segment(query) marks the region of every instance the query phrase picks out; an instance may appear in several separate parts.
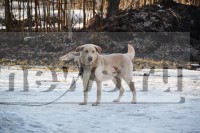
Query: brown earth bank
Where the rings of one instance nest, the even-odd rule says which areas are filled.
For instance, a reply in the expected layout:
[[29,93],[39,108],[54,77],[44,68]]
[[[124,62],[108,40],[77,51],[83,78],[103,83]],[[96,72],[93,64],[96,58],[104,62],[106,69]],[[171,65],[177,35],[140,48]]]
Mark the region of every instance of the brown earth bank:
[[136,68],[144,68],[155,67],[160,68],[164,65],[170,68],[175,68],[179,66],[187,67],[188,63],[192,61],[199,61],[200,57],[198,49],[200,49],[200,24],[200,7],[190,6],[174,3],[169,6],[159,4],[147,6],[138,9],[134,9],[119,11],[108,19],[103,21],[103,25],[100,27],[95,26],[99,19],[96,19],[88,25],[88,28],[78,32],[73,32],[71,40],[67,32],[51,33],[0,33],[0,65],[45,65],[49,66],[60,67],[65,63],[58,61],[59,57],[74,49],[78,46],[87,43],[93,43],[103,47],[103,53],[123,53],[127,52],[127,44],[130,44],[134,46],[136,51],[136,58],[134,62]]
[[104,54],[115,53],[127,53],[127,45],[130,44],[134,46],[136,53],[136,68],[147,68],[154,67],[161,68],[164,63],[170,68],[175,68],[181,65],[186,68],[189,61],[190,63],[189,40],[189,35],[184,33],[147,33],[125,32],[118,33],[100,32],[77,32],[72,34],[72,40],[68,39],[68,34],[63,32],[64,33],[1,33],[0,38],[1,36],[0,63],[2,65],[27,65],[25,66],[34,65],[44,65],[49,66],[60,67],[65,64],[59,61],[59,57],[69,52],[74,50],[77,46],[88,43],[92,43],[101,46]]
[[[188,32],[190,35],[191,57],[191,61],[199,61],[200,59],[200,51],[199,53],[200,47],[200,7],[197,6],[185,5],[179,3],[173,2],[165,4],[161,3],[152,5],[148,5],[141,8],[135,9],[120,10],[113,15],[113,16],[108,19],[106,19],[102,22],[101,27],[100,27],[96,25],[100,22],[96,16],[87,27],[86,31],[91,31],[114,32]],[[161,39],[157,36],[157,40]]]

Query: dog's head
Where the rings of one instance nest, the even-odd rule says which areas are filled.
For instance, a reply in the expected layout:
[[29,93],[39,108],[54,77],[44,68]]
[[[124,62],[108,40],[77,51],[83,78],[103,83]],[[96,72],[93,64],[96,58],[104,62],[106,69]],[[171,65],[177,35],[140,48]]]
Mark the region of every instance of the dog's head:
[[80,56],[81,60],[84,65],[89,65],[93,64],[96,59],[97,59],[98,55],[98,54],[102,52],[102,48],[96,45],[90,44],[87,44],[77,47],[75,51],[78,52],[80,52]]

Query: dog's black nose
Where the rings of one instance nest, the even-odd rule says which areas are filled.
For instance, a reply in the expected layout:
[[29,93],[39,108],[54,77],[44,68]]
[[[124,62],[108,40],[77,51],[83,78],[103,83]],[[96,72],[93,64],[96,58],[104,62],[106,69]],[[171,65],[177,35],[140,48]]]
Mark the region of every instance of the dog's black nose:
[[94,59],[92,57],[88,57],[88,61],[92,61]]

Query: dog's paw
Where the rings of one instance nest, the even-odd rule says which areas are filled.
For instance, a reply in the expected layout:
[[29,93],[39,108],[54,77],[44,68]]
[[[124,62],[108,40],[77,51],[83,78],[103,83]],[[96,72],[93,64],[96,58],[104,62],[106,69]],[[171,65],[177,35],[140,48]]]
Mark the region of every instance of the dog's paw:
[[80,102],[82,103],[79,103],[79,105],[86,105],[88,103],[84,102]]
[[96,102],[91,105],[93,106],[99,106],[101,104],[98,102]]
[[118,103],[119,101],[120,100],[116,99],[112,101],[115,103]]
[[137,104],[137,102],[135,101],[130,102],[133,104]]

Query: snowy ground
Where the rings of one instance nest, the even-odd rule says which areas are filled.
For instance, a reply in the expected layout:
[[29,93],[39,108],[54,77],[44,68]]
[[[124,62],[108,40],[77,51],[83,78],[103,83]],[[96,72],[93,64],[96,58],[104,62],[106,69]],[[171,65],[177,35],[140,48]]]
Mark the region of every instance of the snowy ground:
[[[163,82],[163,70],[155,70],[155,73],[150,75],[148,78],[148,92],[142,92],[143,88],[144,76],[141,76],[145,73],[149,73],[149,70],[144,70],[133,72],[133,77],[137,91],[137,98],[138,104],[130,104],[131,98],[131,93],[125,83],[122,84],[126,90],[125,94],[122,98],[121,104],[115,104],[111,101],[118,96],[118,92],[108,92],[115,88],[114,84],[110,81],[103,83],[102,104],[96,107],[91,106],[91,102],[94,102],[96,97],[96,84],[93,85],[92,89],[89,93],[89,103],[85,106],[79,106],[78,103],[82,101],[83,97],[82,86],[81,79],[77,82],[75,91],[67,93],[65,96],[56,103],[50,105],[39,107],[31,107],[16,105],[0,105],[0,133],[20,133],[35,132],[39,133],[46,132],[50,133],[55,132],[68,133],[87,132],[104,132],[143,133],[199,133],[200,131],[199,123],[200,119],[200,71],[195,71],[183,70],[183,77],[178,76],[182,79],[182,92],[177,92],[177,84],[178,80],[177,75],[177,70],[169,70],[167,75],[164,76],[168,77],[168,83]],[[50,71],[44,70],[28,70],[28,79],[29,91],[25,92],[23,90],[23,71],[15,68],[1,67],[0,80],[0,102],[19,103],[17,102],[28,103],[32,103],[34,102],[43,103],[51,101],[60,96],[70,86],[73,76],[77,76],[76,72],[67,73],[66,81],[62,72],[55,72],[59,81],[52,82],[52,75]],[[9,91],[9,75],[13,75],[11,73],[15,73],[15,78],[14,82],[15,88],[13,92]],[[52,91],[46,92],[51,85],[55,85],[56,88]],[[181,97],[185,97],[185,103],[178,103]],[[164,92],[169,88],[171,92]],[[37,82],[41,80],[41,85]]]

